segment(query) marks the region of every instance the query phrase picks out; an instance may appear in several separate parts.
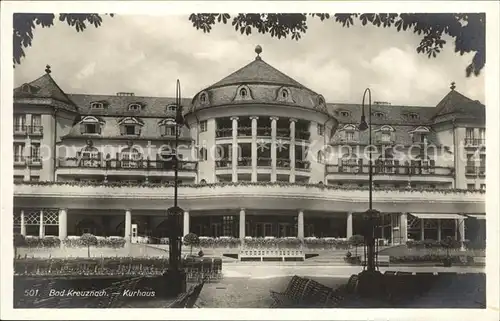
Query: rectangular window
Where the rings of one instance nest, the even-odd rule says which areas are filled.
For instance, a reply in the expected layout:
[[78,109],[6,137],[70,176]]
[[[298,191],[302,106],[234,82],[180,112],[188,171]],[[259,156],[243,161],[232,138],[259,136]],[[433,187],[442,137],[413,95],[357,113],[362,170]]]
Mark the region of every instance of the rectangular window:
[[486,184],[481,184],[480,186],[481,190],[485,190],[486,188]]
[[14,130],[18,132],[25,131],[26,129],[26,115],[20,114],[16,114],[18,115],[14,115]]
[[319,125],[318,123],[317,128],[318,132],[317,130],[319,136],[323,136],[324,134],[324,126],[320,124]]
[[346,138],[346,142],[347,141],[351,142],[354,141],[354,132],[347,132],[345,134]]
[[234,236],[233,233],[233,229],[234,217],[232,216],[223,216],[223,236]]
[[41,126],[41,115],[32,115],[31,124],[33,126]]
[[24,149],[25,145],[21,143],[15,143],[14,146],[14,162],[20,162],[24,161]]
[[40,161],[40,144],[38,143],[32,143],[31,148],[31,155],[32,161]]
[[85,124],[85,133],[88,134],[94,134],[98,133],[97,130],[97,125],[95,124]]
[[473,139],[474,137],[474,128],[466,128],[466,138],[469,139]]
[[391,138],[391,134],[389,133],[382,133],[381,136],[381,141],[384,142],[390,142]]
[[14,175],[14,182],[20,182],[24,181],[24,176],[22,175]]
[[34,182],[38,182],[40,178],[39,176],[30,176],[30,181]]
[[137,126],[134,125],[126,125],[125,127],[125,131],[126,135],[135,135],[136,133],[135,127]]
[[475,184],[467,184],[467,189],[470,190],[475,190],[476,186],[475,188]]
[[200,132],[206,132],[207,130],[207,121],[205,120],[206,121],[201,121],[200,124]]
[[485,128],[480,128],[479,131],[479,137],[483,142],[484,144],[485,136]]

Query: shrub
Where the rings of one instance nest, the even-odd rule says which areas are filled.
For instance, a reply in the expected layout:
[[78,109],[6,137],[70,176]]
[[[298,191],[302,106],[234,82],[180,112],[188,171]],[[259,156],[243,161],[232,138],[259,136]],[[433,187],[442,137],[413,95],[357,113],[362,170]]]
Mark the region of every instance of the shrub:
[[90,247],[92,246],[96,246],[98,243],[97,237],[95,235],[88,233],[86,233],[81,236],[81,240],[84,245],[87,246],[88,250],[88,256],[90,259]]
[[183,241],[185,245],[190,246],[190,253],[192,256],[192,250],[193,246],[197,246],[201,243],[200,242],[199,236],[193,233],[190,233],[185,236],[184,237]]
[[350,244],[355,247],[355,256],[357,256],[357,247],[364,244],[364,236],[357,234],[359,235],[352,235],[349,239],[349,244]]

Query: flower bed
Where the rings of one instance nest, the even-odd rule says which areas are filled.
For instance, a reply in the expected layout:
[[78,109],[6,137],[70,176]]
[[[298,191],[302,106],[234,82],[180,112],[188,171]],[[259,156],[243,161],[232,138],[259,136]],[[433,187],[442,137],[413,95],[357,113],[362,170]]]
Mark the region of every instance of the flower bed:
[[470,264],[474,262],[474,258],[470,256],[451,256],[435,254],[429,254],[431,255],[404,256],[400,256],[390,257],[390,263],[442,263],[446,260],[450,260],[452,264],[456,264],[465,265]]
[[[164,273],[168,268],[168,258],[160,258],[110,257],[105,258],[82,258],[44,259],[30,258],[16,259],[14,262],[14,273],[18,275],[67,275],[71,276],[78,275],[87,276],[110,275],[158,275]],[[222,266],[222,260],[219,258],[192,258],[181,259],[182,267],[187,270],[201,270],[202,266],[205,269],[216,269],[220,270]]]
[[[444,240],[440,241],[434,240],[412,241],[408,241],[406,244],[409,249],[414,249],[412,248],[419,249],[439,249],[443,248],[456,249],[460,249],[462,245],[461,241],[456,240],[452,239],[454,240]],[[466,247],[469,242],[470,241],[466,240],[465,239],[464,244]]]
[[[48,236],[41,238],[34,236],[26,236],[24,245],[19,247],[38,248],[45,248],[58,247],[62,244],[67,247],[88,247],[84,242],[80,236],[69,236],[61,241],[58,237],[54,236]],[[112,248],[119,248],[124,247],[125,243],[125,238],[116,236],[106,237],[96,236],[97,242],[93,247],[99,247],[103,248],[107,247]]]

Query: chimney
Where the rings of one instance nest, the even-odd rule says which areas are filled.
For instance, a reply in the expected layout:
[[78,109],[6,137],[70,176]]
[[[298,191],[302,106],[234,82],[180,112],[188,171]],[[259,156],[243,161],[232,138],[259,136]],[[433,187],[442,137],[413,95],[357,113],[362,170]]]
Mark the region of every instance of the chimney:
[[126,92],[119,92],[115,95],[120,96],[128,96],[130,97],[135,96],[134,93]]

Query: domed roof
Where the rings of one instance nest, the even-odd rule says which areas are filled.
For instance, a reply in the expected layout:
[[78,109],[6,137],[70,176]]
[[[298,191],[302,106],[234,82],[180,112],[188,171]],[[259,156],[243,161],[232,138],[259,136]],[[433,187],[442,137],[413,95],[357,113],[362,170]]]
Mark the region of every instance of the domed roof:
[[[191,112],[196,110],[208,108],[214,106],[237,104],[262,103],[295,106],[323,111],[326,112],[326,105],[323,97],[315,92],[306,87],[264,61],[259,55],[262,51],[261,47],[257,46],[256,50],[257,56],[253,61],[219,81],[208,87],[197,94],[193,97]],[[242,96],[241,89],[245,90]]]

